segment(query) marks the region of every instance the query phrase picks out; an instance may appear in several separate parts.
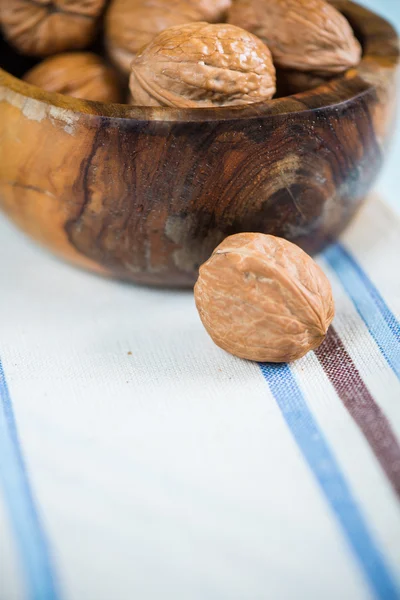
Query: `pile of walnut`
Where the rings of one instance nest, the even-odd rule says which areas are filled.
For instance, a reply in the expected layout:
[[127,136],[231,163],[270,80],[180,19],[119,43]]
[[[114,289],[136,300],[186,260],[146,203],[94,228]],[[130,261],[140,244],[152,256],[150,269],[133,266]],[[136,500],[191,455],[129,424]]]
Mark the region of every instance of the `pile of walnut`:
[[[49,57],[24,76],[27,81],[46,90],[85,99],[106,102],[127,102],[141,106],[200,107],[231,106],[270,100],[276,93],[277,73],[279,86],[289,93],[308,89],[356,65],[361,58],[361,48],[348,22],[338,9],[346,0],[226,0],[80,0],[0,0],[0,21],[4,37],[21,53],[37,57]],[[94,45],[103,49],[100,56],[87,52],[75,52],[89,49]]]
[[[276,69],[294,91],[316,85],[358,64],[361,56],[361,49],[346,19],[333,5],[340,7],[346,0],[336,0],[330,4],[324,0],[113,0],[108,4],[103,0],[0,0],[0,21],[4,36],[21,53],[46,58],[25,75],[25,80],[48,91],[101,102],[130,102],[135,105],[197,108],[248,104],[272,99],[276,92]],[[282,239],[257,233],[242,233],[226,239],[201,268],[195,291],[195,300],[202,322],[216,344],[239,357],[260,361],[285,362],[298,359],[321,343],[333,318],[334,310],[331,287],[324,274],[311,258],[295,245]],[[87,50],[95,43],[104,48],[103,57]]]

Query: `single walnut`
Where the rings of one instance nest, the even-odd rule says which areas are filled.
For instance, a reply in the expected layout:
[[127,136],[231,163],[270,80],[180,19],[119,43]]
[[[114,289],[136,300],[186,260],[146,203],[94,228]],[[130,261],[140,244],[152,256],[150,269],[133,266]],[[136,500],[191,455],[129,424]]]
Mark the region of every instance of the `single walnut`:
[[26,54],[44,56],[57,53],[65,50],[85,48],[91,43],[96,32],[96,24],[105,4],[105,0],[0,0],[0,19],[5,37],[12,44],[20,51]]
[[72,52],[57,55],[46,59],[25,74],[24,80],[47,91],[60,93],[77,98],[109,103],[123,101],[117,75],[113,69],[105,64],[101,58],[91,52]]
[[157,34],[170,27],[198,21],[205,21],[216,22],[222,19],[230,5],[232,0],[113,0],[107,13],[106,20],[106,43],[110,56],[117,66],[126,74],[130,74],[130,66],[134,57],[140,49],[152,41]]
[[340,73],[358,64],[361,57],[361,48],[346,18],[332,5],[322,0],[235,0],[228,19],[230,23],[241,26],[261,38],[270,48],[276,65],[285,68],[328,74]]
[[181,107],[179,108],[224,106],[254,103],[272,98],[275,92],[275,71],[269,49],[257,38],[248,32],[231,25],[221,24],[193,23],[182,26],[173,27],[161,33],[143,50],[138,54],[132,63],[130,86],[133,102],[138,105]]
[[334,305],[330,283],[318,265],[300,248],[284,239],[258,233],[243,233],[228,237],[218,246],[209,260],[201,266],[198,280],[195,287],[195,300],[202,322],[215,343],[226,351],[245,359],[266,362],[289,362],[300,358],[320,345],[334,316]]

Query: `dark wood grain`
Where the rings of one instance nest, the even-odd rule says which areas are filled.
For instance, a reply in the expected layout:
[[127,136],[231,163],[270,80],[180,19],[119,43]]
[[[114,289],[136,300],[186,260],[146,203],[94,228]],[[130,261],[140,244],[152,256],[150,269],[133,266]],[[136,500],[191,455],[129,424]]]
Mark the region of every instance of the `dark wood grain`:
[[348,3],[344,10],[364,45],[364,57],[360,67],[313,90],[247,107],[190,110],[146,108],[85,102],[42,91],[17,79],[5,71],[0,71],[0,206],[28,234],[69,260],[100,272],[141,283],[171,286],[190,286],[195,281],[198,267],[226,235],[241,231],[259,231],[284,236],[312,253],[319,251],[344,229],[363,201],[379,171],[392,126],[396,104],[395,75],[399,59],[398,38],[391,25],[356,4]]

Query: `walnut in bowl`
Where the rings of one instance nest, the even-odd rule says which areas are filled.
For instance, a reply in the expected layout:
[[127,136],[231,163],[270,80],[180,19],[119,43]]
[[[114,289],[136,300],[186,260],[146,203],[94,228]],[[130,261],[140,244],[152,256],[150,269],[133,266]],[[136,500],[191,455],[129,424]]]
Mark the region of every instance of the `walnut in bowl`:
[[5,37],[13,45],[22,53],[37,56],[45,56],[69,50],[86,48],[93,40],[96,32],[97,22],[104,8],[105,0],[0,0],[0,20]]
[[[350,221],[373,184],[381,166],[384,148],[392,129],[395,104],[394,82],[399,58],[397,34],[385,20],[349,1],[344,12],[363,41],[364,56],[359,66],[315,89],[289,97],[241,106],[202,108],[143,107],[94,103],[40,90],[0,69],[0,206],[27,234],[69,260],[116,277],[156,285],[193,286],[199,268],[222,239],[233,233],[246,231],[261,232],[287,238],[313,254],[334,239]],[[11,50],[1,56],[5,66],[12,56]]]
[[242,29],[228,24],[211,24],[200,22],[169,28],[160,34],[136,56],[131,65],[130,90],[134,104],[144,106],[164,106],[187,108],[242,105],[271,99],[276,92],[276,82],[275,71],[270,51],[257,37]]
[[235,0],[229,15],[229,22],[238,25],[255,34],[267,44],[272,53],[276,66],[284,68],[330,75],[343,72],[358,65],[361,57],[361,47],[347,19],[332,5],[323,0],[274,0],[270,3],[263,0]]
[[106,15],[106,44],[111,58],[124,74],[129,75],[131,62],[140,49],[150,43],[157,34],[170,27],[198,21],[218,22],[222,20],[227,10],[231,4],[231,0],[112,0]]
[[100,57],[90,52],[70,52],[49,57],[31,69],[23,78],[26,82],[37,86],[49,92],[54,92],[82,99],[104,102],[118,103],[122,101],[122,95],[117,75],[112,68],[105,64]]

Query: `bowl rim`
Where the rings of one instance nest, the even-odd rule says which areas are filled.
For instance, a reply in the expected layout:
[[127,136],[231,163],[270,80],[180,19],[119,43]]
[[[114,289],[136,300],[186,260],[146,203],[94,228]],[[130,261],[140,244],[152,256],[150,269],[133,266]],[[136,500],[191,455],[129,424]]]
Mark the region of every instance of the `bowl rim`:
[[[363,42],[363,56],[359,65],[343,74],[311,90],[258,103],[228,107],[190,108],[152,107],[133,106],[126,104],[105,103],[78,99],[54,92],[48,92],[34,85],[28,83],[0,68],[0,100],[7,97],[7,91],[60,110],[94,117],[126,121],[205,122],[236,120],[244,120],[266,116],[279,116],[336,106],[358,98],[376,87],[380,72],[387,78],[388,69],[391,73],[397,68],[400,60],[399,38],[395,29],[389,22],[372,11],[353,2],[347,0],[340,11],[347,17],[354,28],[361,35]],[[371,71],[375,73],[375,77],[370,78]]]

